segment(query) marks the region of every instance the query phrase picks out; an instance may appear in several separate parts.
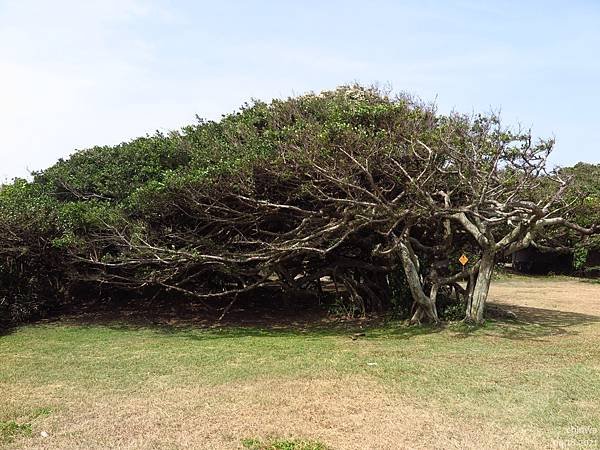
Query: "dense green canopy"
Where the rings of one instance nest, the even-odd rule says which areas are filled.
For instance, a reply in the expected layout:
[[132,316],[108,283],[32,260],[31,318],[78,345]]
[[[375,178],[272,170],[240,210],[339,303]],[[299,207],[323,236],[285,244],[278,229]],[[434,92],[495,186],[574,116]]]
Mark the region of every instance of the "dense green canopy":
[[[503,129],[495,116],[439,115],[433,107],[404,96],[392,98],[376,90],[353,86],[269,103],[255,102],[216,122],[202,120],[179,131],[140,138],[112,147],[96,147],[78,152],[34,176],[32,181],[17,180],[0,188],[0,321],[23,319],[55,307],[60,302],[76,302],[101,288],[116,296],[125,290],[143,295],[187,295],[202,301],[273,287],[292,295],[301,290],[324,296],[322,279],[330,280],[346,299],[361,310],[389,308],[398,292],[405,296],[401,257],[396,253],[403,227],[411,226],[410,238],[431,249],[444,239],[445,220],[457,212],[430,202],[423,193],[451,193],[453,208],[469,208],[478,196],[489,195],[490,175],[498,186],[521,186],[523,178],[541,180],[526,187],[542,186],[544,174],[527,169],[522,155],[540,162],[553,143],[532,144],[530,134]],[[571,218],[586,228],[599,223],[599,166],[580,164],[562,172],[577,179]],[[477,242],[466,230],[457,230],[446,257],[477,247]],[[496,188],[494,202],[511,200],[508,193]],[[435,259],[424,249],[420,271]],[[531,190],[516,188],[528,200],[536,198]],[[581,188],[588,193],[578,202]],[[478,192],[472,186],[485,186]]]

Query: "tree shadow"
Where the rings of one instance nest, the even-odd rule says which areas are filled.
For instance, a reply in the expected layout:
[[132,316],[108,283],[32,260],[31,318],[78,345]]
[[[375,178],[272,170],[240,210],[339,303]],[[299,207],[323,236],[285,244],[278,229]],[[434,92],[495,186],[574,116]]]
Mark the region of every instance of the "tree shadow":
[[[489,304],[488,312],[492,315],[483,326],[475,327],[455,322],[432,325],[408,326],[405,321],[395,320],[388,315],[371,315],[366,317],[348,318],[332,316],[323,308],[315,307],[293,308],[287,307],[256,309],[248,309],[245,304],[233,309],[220,321],[218,312],[209,311],[190,304],[187,308],[174,307],[151,309],[140,308],[138,304],[84,308],[76,313],[61,314],[34,323],[40,325],[71,325],[84,328],[101,327],[124,331],[145,330],[176,338],[203,340],[248,337],[280,337],[301,335],[311,338],[334,336],[343,336],[355,340],[365,340],[382,338],[409,339],[422,335],[435,334],[447,330],[459,338],[486,335],[514,340],[541,340],[545,337],[561,335],[578,335],[582,329],[577,326],[600,323],[600,316],[508,304]],[[0,337],[14,332],[18,327],[0,330]]]
[[[71,326],[90,329],[100,327],[118,331],[148,331],[168,337],[195,340],[193,341],[247,337],[283,337],[304,336],[308,338],[331,337],[345,337],[351,340],[359,341],[382,338],[409,339],[416,336],[438,333],[446,329],[447,324],[435,325],[425,324],[417,326],[408,326],[405,320],[398,319],[389,314],[372,314],[362,317],[351,318],[332,314],[323,307],[302,307],[248,308],[246,304],[233,309],[220,321],[218,311],[192,307],[163,307],[155,309],[144,308],[134,304],[125,304],[118,307],[113,304],[100,305],[96,304],[65,313],[61,311],[53,316],[28,324],[35,326]],[[0,337],[18,330],[18,325],[0,332]]]
[[103,327],[118,331],[148,331],[176,339],[187,339],[195,341],[256,337],[294,337],[303,336],[309,339],[332,337],[344,337],[354,341],[365,341],[382,338],[407,339],[417,336],[438,333],[446,328],[446,324],[409,326],[404,321],[392,320],[387,316],[373,316],[357,318],[333,317],[322,313],[292,320],[283,320],[275,315],[271,320],[247,320],[240,322],[233,320],[218,322],[207,321],[200,323],[179,322],[175,324],[163,323],[154,323],[141,320],[127,321],[110,319],[106,320],[80,320],[73,318],[54,322],[58,325],[71,325],[83,328]]
[[465,325],[459,329],[458,333],[462,338],[477,334],[482,334],[514,340],[536,340],[543,341],[543,337],[558,336],[562,335],[567,336],[578,335],[582,329],[578,327],[600,323],[600,316],[586,314],[574,312],[523,306],[511,304],[497,304],[491,303],[489,309],[496,312],[496,316],[487,321],[483,327],[470,327]]

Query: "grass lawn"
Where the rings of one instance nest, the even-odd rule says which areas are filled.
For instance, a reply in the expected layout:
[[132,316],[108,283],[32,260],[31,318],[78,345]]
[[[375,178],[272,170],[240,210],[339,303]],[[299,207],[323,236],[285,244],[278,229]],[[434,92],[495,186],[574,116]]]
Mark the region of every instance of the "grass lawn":
[[569,280],[512,278],[495,281],[490,298],[515,312],[517,321],[491,321],[477,330],[454,323],[440,328],[408,327],[396,322],[362,327],[365,335],[351,340],[358,324],[331,326],[202,329],[183,326],[134,326],[121,323],[89,325],[66,322],[23,327],[0,337],[0,448],[227,448],[271,449],[520,448],[600,447],[600,285]]

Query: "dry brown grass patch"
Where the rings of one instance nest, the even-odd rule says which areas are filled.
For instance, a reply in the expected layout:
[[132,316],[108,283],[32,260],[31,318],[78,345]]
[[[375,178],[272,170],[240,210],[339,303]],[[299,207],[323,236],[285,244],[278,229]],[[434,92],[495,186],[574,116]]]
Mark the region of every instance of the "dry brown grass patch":
[[[206,388],[202,386],[158,389],[125,396],[114,393],[107,395],[92,394],[63,399],[63,413],[46,419],[44,425],[52,435],[48,438],[37,437],[16,443],[15,448],[49,448],[88,449],[112,448],[131,449],[174,448],[213,449],[239,449],[243,437],[265,437],[274,436],[317,440],[335,449],[462,448],[540,448],[548,442],[540,441],[540,436],[524,429],[501,429],[489,423],[445,416],[442,411],[422,406],[425,402],[394,395],[372,380],[352,379],[265,380]],[[48,401],[57,400],[49,396]]]

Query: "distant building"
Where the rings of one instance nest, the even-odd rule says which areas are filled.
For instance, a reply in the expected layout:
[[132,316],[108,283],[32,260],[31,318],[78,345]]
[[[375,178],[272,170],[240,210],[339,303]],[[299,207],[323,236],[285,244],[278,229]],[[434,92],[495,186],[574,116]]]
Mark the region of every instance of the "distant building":
[[533,247],[529,247],[512,254],[512,263],[513,269],[519,272],[531,274],[546,274],[550,273],[565,274],[573,272],[573,255],[562,252],[543,252]]
[[577,271],[573,266],[573,254],[556,251],[541,251],[533,247],[529,247],[512,254],[512,265],[513,269],[521,273],[534,274],[547,274],[551,273],[560,274],[576,274],[591,277],[600,277],[600,250],[589,250],[584,267]]

